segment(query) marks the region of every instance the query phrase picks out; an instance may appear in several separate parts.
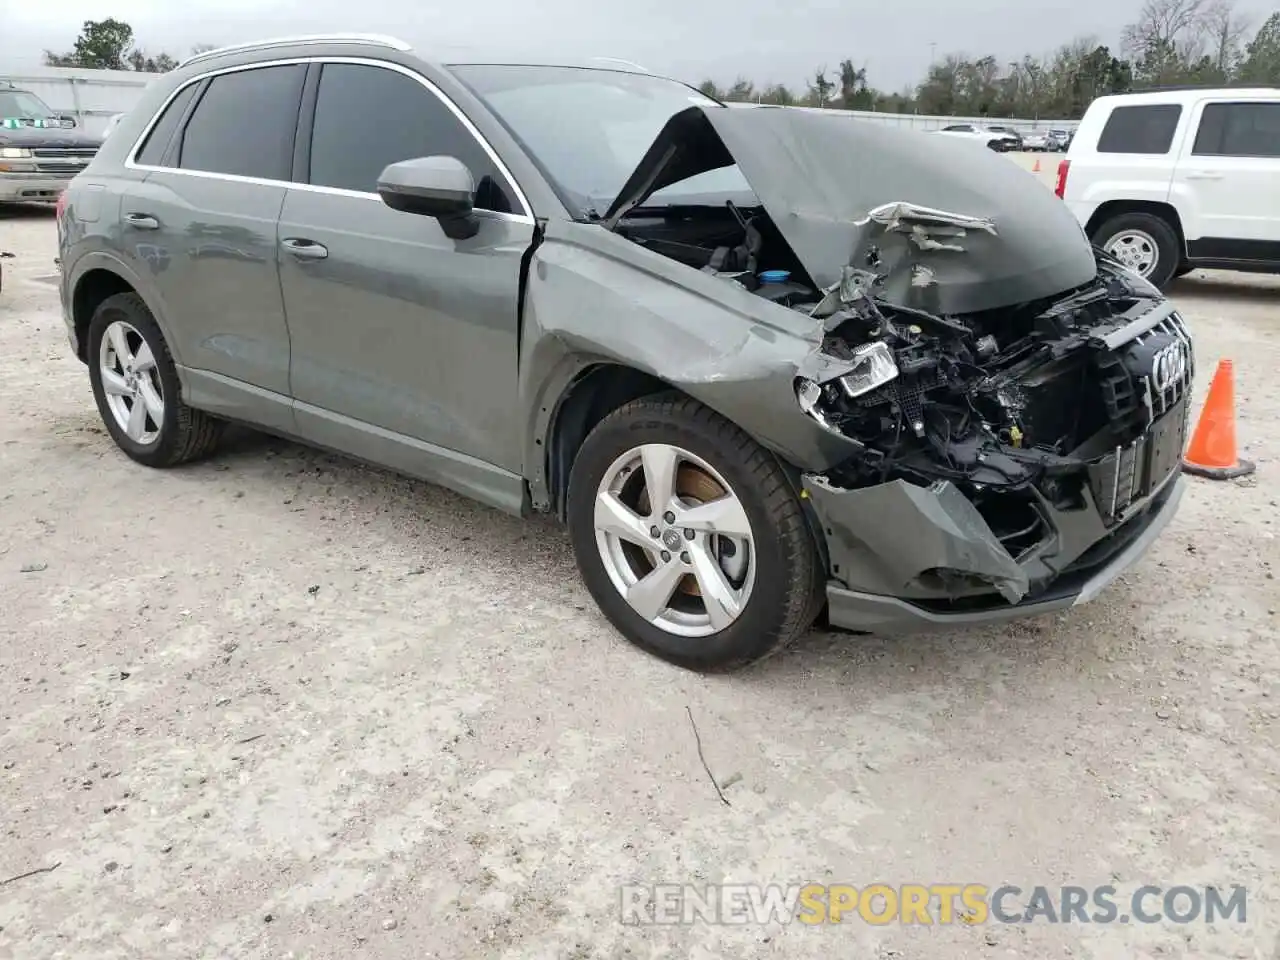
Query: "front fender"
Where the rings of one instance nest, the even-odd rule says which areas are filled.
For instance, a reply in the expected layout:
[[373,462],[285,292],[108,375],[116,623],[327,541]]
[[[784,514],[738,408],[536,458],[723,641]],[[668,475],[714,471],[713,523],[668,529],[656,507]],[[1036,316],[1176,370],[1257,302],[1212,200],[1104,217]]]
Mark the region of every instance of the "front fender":
[[597,225],[552,221],[532,258],[525,297],[520,365],[520,391],[527,440],[523,464],[534,502],[545,502],[548,442],[560,398],[586,367],[603,362],[625,365],[673,385],[728,418],[785,460],[802,469],[822,473],[853,454],[858,444],[819,425],[800,409],[795,396],[795,380],[799,375],[827,379],[845,371],[838,361],[821,354],[821,322],[761,299],[738,286],[657,255]]

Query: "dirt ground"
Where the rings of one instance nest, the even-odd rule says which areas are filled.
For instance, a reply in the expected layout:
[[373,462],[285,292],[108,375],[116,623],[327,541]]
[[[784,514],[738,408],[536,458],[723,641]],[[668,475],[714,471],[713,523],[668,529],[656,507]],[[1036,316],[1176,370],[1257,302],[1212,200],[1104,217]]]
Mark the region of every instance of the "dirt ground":
[[[149,472],[118,453],[99,424],[84,367],[70,356],[51,283],[56,234],[47,210],[0,214],[5,286],[0,295],[0,717],[0,957],[31,958],[653,958],[1220,958],[1273,959],[1280,925],[1280,583],[1280,281],[1196,273],[1175,287],[1199,343],[1199,400],[1219,357],[1236,361],[1239,438],[1258,473],[1238,482],[1192,481],[1179,515],[1151,555],[1091,605],[1038,621],[940,636],[888,638],[812,634],[799,648],[748,672],[709,680],[636,653],[607,626],[578,582],[565,535],[552,523],[515,521],[440,490],[272,439],[243,434],[213,461],[173,472]],[[1247,923],[873,926],[688,925],[636,928],[619,923],[620,883],[715,882],[1079,885],[1248,886]],[[698,756],[691,715],[710,771],[727,786],[722,804]]]

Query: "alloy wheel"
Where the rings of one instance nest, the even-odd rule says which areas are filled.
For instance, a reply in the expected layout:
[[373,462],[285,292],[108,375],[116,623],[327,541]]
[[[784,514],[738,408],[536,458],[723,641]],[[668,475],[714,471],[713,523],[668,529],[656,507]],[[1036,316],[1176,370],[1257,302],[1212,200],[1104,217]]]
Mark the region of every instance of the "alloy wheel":
[[164,417],[164,391],[151,347],[135,327],[122,320],[115,320],[104,331],[99,352],[99,371],[107,405],[118,426],[131,441],[141,446],[147,446],[156,442],[160,435]]
[[610,580],[632,609],[652,625],[677,636],[693,638],[710,636],[732,625],[744,611],[755,582],[755,551],[751,525],[741,501],[721,475],[705,461],[686,450],[669,444],[645,444],[623,453],[607,468],[597,490],[594,508],[594,524],[598,553]]

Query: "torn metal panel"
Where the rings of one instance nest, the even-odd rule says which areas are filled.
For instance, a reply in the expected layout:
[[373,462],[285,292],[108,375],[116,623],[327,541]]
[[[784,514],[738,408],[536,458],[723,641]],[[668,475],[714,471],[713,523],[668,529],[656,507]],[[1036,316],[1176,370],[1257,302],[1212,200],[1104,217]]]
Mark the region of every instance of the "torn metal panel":
[[917,591],[925,580],[943,583],[952,580],[963,586],[955,594],[971,593],[975,582],[992,585],[1009,603],[1017,603],[1030,589],[1029,577],[1001,543],[973,504],[948,480],[924,488],[898,480],[859,489],[839,489],[821,476],[805,475],[803,484],[823,526],[833,568],[863,586],[872,585],[890,596]]

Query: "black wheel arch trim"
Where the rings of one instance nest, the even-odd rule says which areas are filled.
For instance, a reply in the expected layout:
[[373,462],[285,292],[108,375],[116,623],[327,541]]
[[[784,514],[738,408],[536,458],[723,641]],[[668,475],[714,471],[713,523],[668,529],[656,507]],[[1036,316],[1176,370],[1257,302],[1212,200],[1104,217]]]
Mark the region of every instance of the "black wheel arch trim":
[[[65,308],[74,324],[87,330],[91,316],[81,318],[74,314],[77,293],[88,274],[100,270],[114,274],[127,284],[142,300],[147,307],[165,339],[169,351],[179,371],[180,378],[186,388],[183,362],[178,344],[167,321],[162,297],[151,285],[147,284],[122,260],[110,252],[100,250],[87,252],[78,258],[64,281],[66,301]],[[80,349],[87,350],[87,345],[82,344]]]

